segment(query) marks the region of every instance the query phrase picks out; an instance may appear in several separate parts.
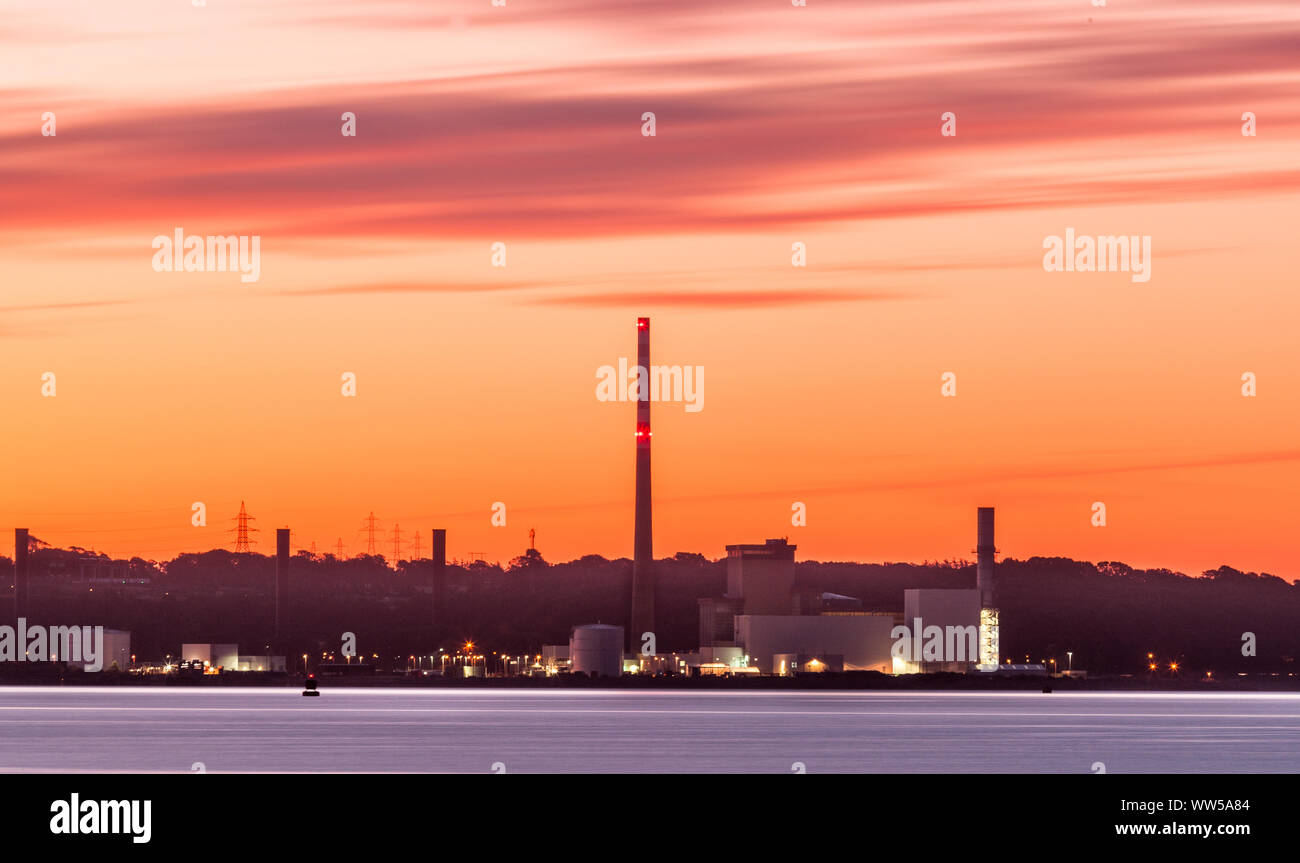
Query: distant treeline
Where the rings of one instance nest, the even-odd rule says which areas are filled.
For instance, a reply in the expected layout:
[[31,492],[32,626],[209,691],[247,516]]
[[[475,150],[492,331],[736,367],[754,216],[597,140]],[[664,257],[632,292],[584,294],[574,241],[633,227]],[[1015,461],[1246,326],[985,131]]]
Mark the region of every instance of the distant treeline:
[[[1194,577],[1166,570],[1136,570],[1119,563],[1092,564],[1063,558],[1034,558],[998,562],[1003,654],[1015,661],[1055,659],[1063,666],[1071,650],[1075,668],[1095,673],[1149,674],[1147,654],[1154,654],[1161,676],[1170,676],[1169,663],[1178,662],[1181,674],[1292,671],[1300,645],[1300,586],[1267,574],[1245,573],[1226,567]],[[447,566],[444,609],[435,621],[429,591],[431,561],[401,561],[394,569],[380,556],[341,559],[302,551],[291,560],[289,642],[295,652],[339,651],[343,632],[355,633],[361,654],[379,653],[386,667],[394,657],[452,651],[471,639],[479,650],[535,654],[543,644],[566,643],[571,625],[597,622],[625,624],[630,600],[631,560],[591,556],[553,565],[535,555],[520,557],[505,566],[481,563]],[[133,650],[142,660],[177,653],[182,642],[235,642],[243,654],[265,652],[273,630],[274,557],[221,551],[182,555],[165,563],[137,559],[113,562],[85,550],[39,547],[31,554],[31,623],[99,625],[131,631]],[[796,565],[801,588],[858,597],[866,610],[902,612],[905,588],[973,588],[973,563],[873,564],[802,562]],[[687,652],[698,646],[698,598],[724,593],[725,563],[691,553],[658,561],[658,650]],[[11,579],[4,581],[0,619],[12,618]],[[1257,656],[1243,656],[1246,633],[1252,633]],[[0,557],[0,573],[12,573],[12,560]]]

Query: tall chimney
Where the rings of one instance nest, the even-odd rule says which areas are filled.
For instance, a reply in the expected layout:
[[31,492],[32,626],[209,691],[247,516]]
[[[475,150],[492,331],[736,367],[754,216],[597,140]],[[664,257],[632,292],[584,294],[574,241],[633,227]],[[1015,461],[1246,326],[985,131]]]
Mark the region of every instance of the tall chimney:
[[977,586],[980,604],[979,621],[979,659],[977,667],[985,671],[995,671],[1000,664],[1000,618],[995,576],[994,507],[980,507],[977,511]]
[[994,518],[995,509],[991,507],[980,507],[977,511],[977,586],[979,591],[981,608],[997,608],[995,569]]
[[435,625],[442,623],[441,618],[444,614],[443,602],[445,575],[446,549],[446,529],[432,529],[432,553],[431,592],[432,618]]
[[288,590],[288,577],[290,553],[290,530],[286,528],[277,528],[276,533],[276,542],[277,546],[275,580],[275,638],[278,643],[282,638],[288,623],[287,614]]
[[15,528],[14,586],[14,601],[15,619],[25,617],[28,611],[29,569],[28,553],[29,547],[29,531],[25,528]]
[[631,624],[628,633],[631,652],[639,652],[643,634],[655,632],[655,581],[653,566],[651,510],[651,461],[650,388],[650,322],[648,316],[637,319],[638,348],[637,379],[635,525],[632,588]]

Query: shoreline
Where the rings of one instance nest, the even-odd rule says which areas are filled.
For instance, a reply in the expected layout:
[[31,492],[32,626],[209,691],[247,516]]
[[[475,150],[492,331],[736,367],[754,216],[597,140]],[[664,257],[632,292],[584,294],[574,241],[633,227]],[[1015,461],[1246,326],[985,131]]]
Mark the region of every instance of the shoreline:
[[[576,677],[446,678],[383,674],[353,674],[317,676],[321,692],[336,688],[499,690],[550,691],[561,690],[748,692],[813,691],[946,692],[1019,692],[1058,693],[1085,692],[1300,693],[1300,678],[1283,674],[1208,680],[1151,680],[1132,677],[1058,678],[1024,675],[989,677],[958,674],[923,674],[895,677],[874,672],[827,672],[787,677],[658,677],[630,676],[592,679]],[[39,686],[85,688],[125,687],[194,688],[214,689],[246,687],[303,688],[305,678],[302,674],[245,672],[200,676],[123,674],[117,671],[94,674],[25,674],[0,676],[0,693],[6,687]]]

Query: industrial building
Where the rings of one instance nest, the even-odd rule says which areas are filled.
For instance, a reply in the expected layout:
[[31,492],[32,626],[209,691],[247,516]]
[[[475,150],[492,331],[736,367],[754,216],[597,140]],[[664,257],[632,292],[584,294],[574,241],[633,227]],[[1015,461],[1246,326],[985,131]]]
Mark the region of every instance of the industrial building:
[[553,674],[570,669],[571,661],[570,647],[567,643],[563,645],[543,645],[539,660],[539,664],[546,674]]
[[236,669],[224,669],[228,671],[235,670],[242,672],[287,672],[286,659],[283,655],[239,655]]
[[727,597],[740,600],[743,615],[788,615],[800,613],[794,562],[795,546],[784,539],[771,539],[762,544],[740,544],[727,546]]
[[[113,670],[126,672],[132,667],[131,656],[131,634],[128,630],[104,629],[102,633],[101,652],[99,659],[100,671],[107,671]],[[80,661],[68,661],[68,667],[84,669],[89,664],[85,660],[85,652],[83,648],[82,654],[84,658]]]
[[239,665],[239,653],[237,644],[189,643],[182,644],[180,657],[182,661],[198,661],[207,666],[237,670]]
[[698,599],[699,623],[699,642],[701,649],[717,647],[737,647],[743,644],[736,632],[735,619],[741,615],[791,615],[801,611],[796,584],[794,554],[797,547],[782,539],[771,539],[762,544],[744,544],[728,545],[726,566],[727,588],[724,596]]
[[852,615],[739,615],[736,619],[737,636],[751,665],[764,674],[783,674],[778,657],[790,660],[790,655],[801,658],[799,666],[814,658],[824,667],[834,663],[838,668],[820,670],[873,671],[888,673],[893,672],[891,631],[895,624],[894,614],[884,613]]
[[797,583],[794,556],[797,547],[783,539],[770,539],[761,544],[727,545],[727,589],[724,597],[708,597],[698,600],[701,667],[752,668],[763,674],[785,674],[800,670],[873,670],[888,673],[893,669],[890,634],[895,622],[895,614],[861,611],[861,602],[855,598],[803,588]]
[[[979,659],[978,632],[980,617],[980,597],[977,589],[906,589],[904,593],[904,613],[901,625],[908,630],[907,637],[924,640],[928,631],[934,626],[944,639],[945,649],[940,657],[930,657],[895,638],[896,647],[893,659],[893,672],[897,674],[949,672],[964,673]],[[947,639],[950,634],[957,637]]]
[[200,662],[206,667],[217,669],[227,672],[286,672],[286,658],[282,655],[239,655],[238,644],[186,643],[182,645],[180,658],[182,662]]
[[698,599],[700,653],[692,657],[698,667],[730,670],[751,666],[766,674],[837,670],[871,670],[895,674],[984,671],[1000,671],[1000,616],[995,576],[994,511],[990,506],[977,509],[977,568],[975,589],[905,589],[903,613],[864,610],[857,598],[817,591],[797,582],[794,555],[797,548],[784,539],[770,539],[762,544],[727,545],[725,595]]

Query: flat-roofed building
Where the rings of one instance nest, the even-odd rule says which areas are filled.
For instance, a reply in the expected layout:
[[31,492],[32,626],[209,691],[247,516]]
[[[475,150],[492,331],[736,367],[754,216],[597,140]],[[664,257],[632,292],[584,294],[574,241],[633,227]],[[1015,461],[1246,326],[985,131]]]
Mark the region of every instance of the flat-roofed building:
[[[978,589],[905,589],[904,594],[904,613],[901,625],[907,627],[911,640],[907,657],[895,657],[894,673],[928,673],[947,672],[966,673],[978,659],[978,636],[980,613],[980,595]],[[941,638],[942,648],[936,657],[933,652],[927,657],[925,645],[936,646],[935,633]],[[922,648],[922,655],[915,655],[918,647]]]
[[775,657],[782,654],[815,658],[829,665],[833,656],[844,671],[872,670],[891,674],[893,667],[891,652],[894,615],[889,613],[843,615],[741,615],[736,618],[737,637],[750,663],[765,674],[778,673]]

